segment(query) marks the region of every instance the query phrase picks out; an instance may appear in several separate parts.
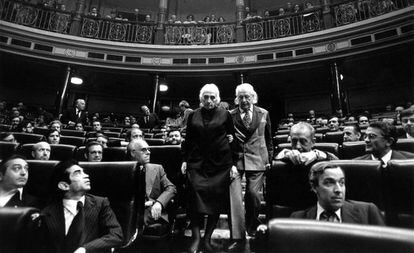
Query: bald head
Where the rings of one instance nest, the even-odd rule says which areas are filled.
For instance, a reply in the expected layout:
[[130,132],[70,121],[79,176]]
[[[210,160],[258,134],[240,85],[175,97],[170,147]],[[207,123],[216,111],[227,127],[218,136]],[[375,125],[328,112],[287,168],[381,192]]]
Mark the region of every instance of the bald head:
[[33,146],[32,155],[35,160],[49,160],[50,158],[51,147],[50,147],[49,143],[45,142],[42,141],[37,143]]

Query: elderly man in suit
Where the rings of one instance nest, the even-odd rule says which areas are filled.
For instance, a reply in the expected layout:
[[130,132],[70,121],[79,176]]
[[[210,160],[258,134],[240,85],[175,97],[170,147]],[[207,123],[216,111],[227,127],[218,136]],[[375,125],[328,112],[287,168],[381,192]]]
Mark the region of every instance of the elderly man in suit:
[[55,192],[55,196],[49,205],[43,210],[46,232],[49,243],[44,251],[47,252],[64,253],[69,252],[79,253],[92,252],[110,252],[111,248],[115,248],[121,246],[123,239],[123,234],[120,226],[107,198],[91,195],[86,193],[91,189],[89,175],[84,172],[83,168],[79,166],[77,161],[73,160],[67,160],[57,164],[52,175],[51,184],[51,191]]
[[343,171],[340,167],[329,164],[329,162],[321,162],[312,166],[309,175],[309,182],[313,191],[317,196],[317,204],[305,210],[299,211],[292,213],[291,218],[310,219],[333,222],[378,225],[385,225],[384,221],[379,209],[372,203],[345,200],[346,195],[345,179],[345,175]]
[[364,140],[366,144],[366,155],[355,158],[357,160],[380,160],[385,167],[389,160],[398,159],[409,159],[414,158],[414,153],[403,151],[394,150],[393,147],[398,140],[396,127],[390,123],[381,121],[377,121],[370,124],[366,131]]
[[[170,201],[176,194],[176,187],[170,181],[161,165],[148,163],[150,162],[150,150],[148,145],[144,139],[134,139],[127,145],[127,151],[131,160],[137,161],[141,169],[145,171],[145,193],[146,191],[145,198],[144,225],[146,226],[143,233],[150,233],[156,235],[161,235],[167,232],[169,228],[169,222],[168,215],[166,211],[166,208]],[[158,224],[160,226],[151,226],[154,224]]]
[[0,166],[0,207],[39,207],[40,201],[36,198],[26,193],[23,189],[27,182],[29,177],[28,164],[23,156],[15,155],[11,155],[1,161]]
[[141,128],[145,128],[152,129],[158,127],[160,123],[159,120],[158,116],[154,113],[151,113],[149,108],[145,105],[143,105],[142,107],[141,105],[142,116],[138,118],[138,123],[140,127]]
[[[234,241],[229,247],[229,251],[236,251],[243,246],[245,238],[245,229],[249,234],[253,234],[260,222],[258,218],[261,200],[260,191],[262,190],[264,181],[264,172],[269,168],[273,154],[273,147],[271,137],[271,124],[268,111],[255,105],[257,102],[257,94],[251,84],[245,83],[236,86],[236,97],[235,101],[238,107],[230,112],[234,124],[237,150],[238,155],[237,164],[237,170],[233,172],[230,188],[230,226],[231,236]],[[243,208],[241,183],[244,173],[246,178],[245,208]]]
[[69,125],[73,127],[79,122],[83,124],[83,125],[87,125],[88,123],[88,112],[85,110],[86,104],[84,99],[77,99],[75,102],[75,108],[69,110],[63,115],[62,119],[63,123],[67,123]]
[[37,160],[49,160],[50,158],[51,151],[51,147],[49,143],[42,141],[40,142],[39,142],[34,145],[33,146],[31,154],[34,159]]

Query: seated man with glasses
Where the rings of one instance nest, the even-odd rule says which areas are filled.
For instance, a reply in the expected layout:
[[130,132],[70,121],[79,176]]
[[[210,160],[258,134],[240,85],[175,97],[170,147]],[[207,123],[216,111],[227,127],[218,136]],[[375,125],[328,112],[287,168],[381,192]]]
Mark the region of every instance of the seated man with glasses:
[[309,182],[312,190],[317,196],[317,204],[305,210],[299,211],[292,213],[291,218],[308,219],[341,223],[367,224],[372,225],[385,225],[379,209],[373,203],[345,200],[346,195],[345,178],[344,172],[340,167],[329,164],[329,162],[323,162],[313,165],[309,173]]
[[406,134],[406,138],[409,139],[414,139],[414,109],[405,109],[407,110],[403,110],[400,114],[401,118],[401,122],[404,130]]
[[144,223],[145,227],[143,233],[157,236],[165,234],[169,229],[169,222],[168,215],[166,211],[166,208],[170,201],[176,194],[176,186],[168,179],[163,167],[161,165],[149,163],[151,153],[148,145],[144,139],[134,139],[127,145],[127,153],[132,161],[137,161],[141,171],[145,172],[145,180],[146,184],[145,189],[145,200]]
[[385,167],[389,160],[400,159],[407,159],[414,158],[414,153],[403,151],[394,150],[393,148],[398,139],[397,135],[397,131],[395,126],[387,122],[378,121],[370,124],[366,131],[364,140],[366,144],[366,155],[355,158],[357,160],[380,160]]

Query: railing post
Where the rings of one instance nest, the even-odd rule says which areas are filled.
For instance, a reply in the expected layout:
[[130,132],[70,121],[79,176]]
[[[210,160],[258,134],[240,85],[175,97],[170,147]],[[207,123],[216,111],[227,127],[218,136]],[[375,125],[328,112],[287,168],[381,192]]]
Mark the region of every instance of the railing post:
[[82,17],[82,14],[84,14],[85,4],[85,0],[77,0],[76,5],[76,11],[74,17],[73,17],[71,26],[70,30],[70,34],[73,35],[79,35],[80,33]]
[[235,30],[236,30],[236,42],[244,42],[245,40],[245,30],[242,24],[242,22],[244,19],[244,13],[245,7],[244,0],[236,0],[236,18],[237,22]]
[[157,24],[155,34],[154,43],[157,44],[165,44],[164,33],[164,23],[166,22],[166,18],[168,5],[168,0],[159,0],[159,10]]
[[332,14],[330,6],[331,2],[331,0],[322,0],[322,13],[324,26],[323,29],[328,29],[334,27],[334,23]]

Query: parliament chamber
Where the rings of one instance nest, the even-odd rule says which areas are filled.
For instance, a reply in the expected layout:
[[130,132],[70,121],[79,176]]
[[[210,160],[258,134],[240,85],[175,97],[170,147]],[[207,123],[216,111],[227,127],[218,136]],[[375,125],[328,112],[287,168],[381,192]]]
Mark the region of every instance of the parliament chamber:
[[[50,243],[47,231],[49,214],[43,211],[55,194],[50,188],[57,168],[66,161],[74,160],[90,180],[89,194],[103,197],[109,202],[123,235],[119,243],[108,248],[113,252],[414,252],[414,77],[414,0],[301,0],[288,2],[283,0],[136,0],[0,0],[0,162],[0,240],[0,252],[50,252],[44,245]],[[219,90],[217,108],[229,110],[230,117],[241,110],[227,141],[240,160],[251,155],[237,126],[246,119],[241,107],[240,87],[253,87],[257,102],[251,108],[264,108],[269,117],[256,125],[268,124],[264,131],[258,130],[261,146],[269,150],[269,163],[257,170],[264,174],[258,195],[257,223],[249,230],[246,197],[239,212],[246,216],[242,238],[235,238],[232,210],[234,192],[230,191],[227,212],[220,214],[212,236],[213,249],[202,240],[198,248],[192,249],[193,229],[190,174],[182,170],[188,154],[188,139],[194,138],[194,118],[204,107],[203,88],[213,83]],[[340,167],[346,184],[346,201],[374,204],[385,223],[375,226],[368,222],[348,222],[342,209],[337,222],[320,222],[320,197],[310,179],[310,171],[326,162],[327,170]],[[175,187],[175,194],[165,207],[162,198],[150,204],[160,203],[168,218],[166,229],[157,223],[146,224],[147,204],[155,190],[149,191],[149,167],[133,157],[137,139],[143,151],[147,151],[150,164],[162,165],[162,172]],[[38,205],[7,205],[10,193],[2,183],[14,154],[27,163],[27,182],[19,191],[21,201],[25,192],[35,197]],[[305,125],[311,132],[312,155],[299,156],[304,141],[295,139],[295,130]],[[317,203],[318,216],[306,220],[291,217]],[[250,175],[247,170],[241,177],[242,196],[250,195]],[[377,157],[375,150],[383,138],[389,158]],[[208,214],[201,221],[201,236],[208,234]],[[215,133],[201,140],[207,143],[220,137]],[[356,139],[350,141],[350,127],[355,130]],[[390,150],[402,153],[404,158],[392,156]],[[87,248],[79,247],[88,252],[108,252]],[[237,150],[235,143],[246,149]],[[251,121],[257,118],[254,109]],[[302,158],[288,160],[295,155]],[[256,134],[247,131],[247,137]]]

